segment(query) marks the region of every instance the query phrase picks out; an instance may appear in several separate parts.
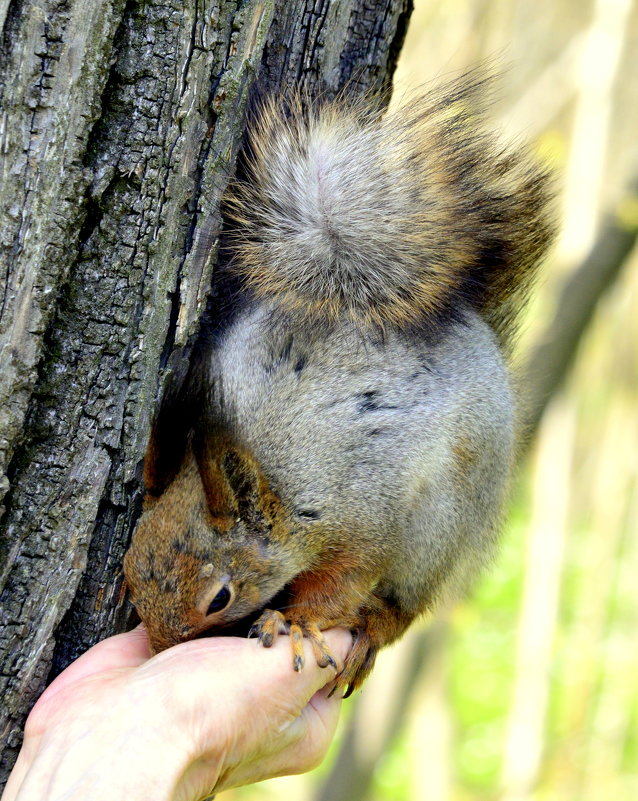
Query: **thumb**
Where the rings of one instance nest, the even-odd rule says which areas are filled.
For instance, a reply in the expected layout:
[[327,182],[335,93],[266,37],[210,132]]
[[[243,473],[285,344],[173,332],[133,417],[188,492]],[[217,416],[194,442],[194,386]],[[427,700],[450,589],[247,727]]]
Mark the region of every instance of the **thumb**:
[[235,746],[227,754],[227,765],[217,785],[218,791],[276,776],[305,772],[317,766],[324,758],[337,724],[342,698],[337,694],[330,697],[331,684],[342,668],[352,644],[351,634],[344,629],[334,629],[323,633],[338,667],[320,668],[317,664],[309,642],[304,643],[306,663],[300,673],[292,669],[292,649],[288,637],[280,637],[271,649],[260,649],[258,653],[264,669],[259,675],[259,679],[251,689],[249,718],[238,714],[235,720],[239,724],[235,732]]

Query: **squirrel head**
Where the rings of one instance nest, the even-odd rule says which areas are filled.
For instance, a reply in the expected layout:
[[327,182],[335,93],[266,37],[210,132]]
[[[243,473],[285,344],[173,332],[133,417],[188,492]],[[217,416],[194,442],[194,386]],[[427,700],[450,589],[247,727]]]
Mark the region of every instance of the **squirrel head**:
[[290,549],[289,525],[281,502],[270,490],[254,461],[237,450],[229,449],[216,454],[214,459],[204,457],[197,461],[190,452],[172,481],[158,498],[149,498],[124,561],[124,571],[133,602],[147,630],[151,649],[155,653],[213,628],[223,628],[262,608],[300,570],[295,555]]

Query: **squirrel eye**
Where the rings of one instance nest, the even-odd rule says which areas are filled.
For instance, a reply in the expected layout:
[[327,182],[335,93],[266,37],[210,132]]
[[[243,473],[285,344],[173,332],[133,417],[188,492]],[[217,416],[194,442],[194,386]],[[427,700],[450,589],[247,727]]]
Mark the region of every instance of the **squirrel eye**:
[[227,606],[230,600],[231,596],[230,590],[225,585],[217,594],[211,602],[208,608],[206,616],[219,611]]

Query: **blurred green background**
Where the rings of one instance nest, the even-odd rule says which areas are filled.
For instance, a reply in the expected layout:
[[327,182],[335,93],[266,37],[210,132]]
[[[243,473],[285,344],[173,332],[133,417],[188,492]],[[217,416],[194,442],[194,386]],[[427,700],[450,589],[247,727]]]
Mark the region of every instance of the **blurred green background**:
[[395,95],[486,62],[503,74],[491,111],[494,123],[508,137],[527,139],[557,176],[560,235],[545,265],[519,348],[519,372],[527,390],[532,431],[521,464],[499,555],[468,598],[414,629],[396,646],[381,654],[372,679],[346,704],[338,736],[326,763],[307,776],[283,778],[223,794],[225,801],[413,801],[635,801],[638,796],[638,267],[635,244],[638,219],[638,4],[635,0],[417,0],[395,82]]

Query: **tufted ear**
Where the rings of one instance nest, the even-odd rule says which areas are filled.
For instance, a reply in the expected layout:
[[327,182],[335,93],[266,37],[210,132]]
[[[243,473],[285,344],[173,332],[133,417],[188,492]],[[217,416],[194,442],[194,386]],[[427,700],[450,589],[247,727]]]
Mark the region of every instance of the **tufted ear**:
[[231,447],[228,438],[220,432],[208,430],[202,432],[198,425],[193,434],[192,445],[205,493],[208,508],[213,524],[221,532],[230,530],[239,514],[239,509],[235,495],[234,489],[224,468],[224,460]]
[[238,514],[246,523],[257,514],[261,504],[262,484],[261,473],[255,460],[245,451],[239,448],[230,446],[226,449],[220,461],[220,467],[232,494],[233,502]]
[[193,446],[206,496],[209,512],[218,531],[228,531],[239,518],[249,529],[262,533],[270,531],[275,523],[284,518],[284,508],[278,496],[271,489],[268,481],[254,457],[228,434],[218,431],[212,434],[209,429],[207,437],[193,436]]

